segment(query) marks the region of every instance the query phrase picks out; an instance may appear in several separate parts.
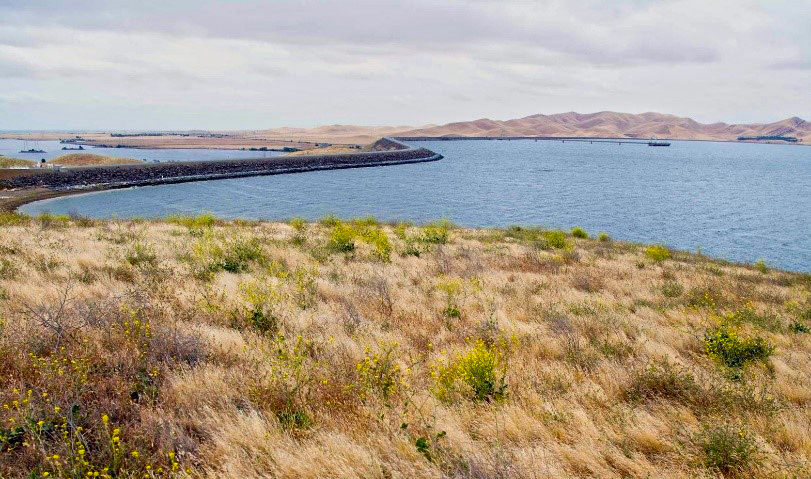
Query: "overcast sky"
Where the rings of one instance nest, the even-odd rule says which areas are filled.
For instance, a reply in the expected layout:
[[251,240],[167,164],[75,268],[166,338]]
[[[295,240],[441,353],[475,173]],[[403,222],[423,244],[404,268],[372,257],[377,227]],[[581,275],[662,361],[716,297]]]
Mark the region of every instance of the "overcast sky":
[[613,111],[634,112],[657,111],[691,117],[702,122],[769,122],[797,115],[811,121],[811,0],[568,1],[454,1],[438,0],[256,1],[152,0],[102,1],[0,0],[0,129],[253,129],[330,124],[416,125],[482,118],[507,119],[538,113]]

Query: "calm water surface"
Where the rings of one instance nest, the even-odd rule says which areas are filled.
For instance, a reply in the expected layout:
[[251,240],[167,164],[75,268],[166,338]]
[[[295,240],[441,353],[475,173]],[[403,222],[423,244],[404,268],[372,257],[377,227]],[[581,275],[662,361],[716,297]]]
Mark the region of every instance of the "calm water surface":
[[618,239],[649,243],[662,243],[682,250],[695,250],[736,261],[752,262],[762,258],[771,266],[811,272],[811,148],[802,146],[699,142],[673,142],[671,147],[659,148],[629,144],[517,140],[513,141],[436,141],[414,142],[446,156],[444,160],[432,163],[260,177],[138,188],[48,200],[23,207],[24,212],[78,213],[94,217],[149,217],[206,211],[227,218],[284,219],[294,217],[316,219],[331,213],[347,219],[371,214],[383,219],[423,222],[446,217],[464,226],[501,227],[517,224],[569,229],[578,225],[591,233],[606,232]]
[[[77,153],[88,153],[114,157],[145,160],[150,162],[155,161],[165,162],[180,161],[198,161],[237,158],[256,158],[268,156],[278,156],[281,152],[262,152],[242,150],[192,149],[145,149],[123,148],[97,148],[85,146],[83,151],[62,150],[63,147],[75,148],[79,145],[67,144],[62,144],[57,141],[28,141],[9,139],[0,139],[0,156],[31,160],[36,162],[42,159],[51,160],[66,154]],[[31,149],[42,150],[46,153],[19,153],[21,151]]]

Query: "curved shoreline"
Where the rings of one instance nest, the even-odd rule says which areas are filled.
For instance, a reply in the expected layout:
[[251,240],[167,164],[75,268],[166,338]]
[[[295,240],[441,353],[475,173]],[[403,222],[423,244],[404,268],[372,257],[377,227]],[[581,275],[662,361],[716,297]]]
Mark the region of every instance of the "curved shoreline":
[[384,138],[374,143],[376,151],[357,153],[346,153],[266,159],[223,160],[111,166],[78,167],[60,171],[46,170],[25,170],[9,178],[0,179],[0,186],[17,184],[21,187],[10,189],[0,189],[0,211],[14,211],[21,206],[32,202],[64,196],[124,188],[247,177],[342,169],[387,166],[438,161],[443,156],[423,148],[410,146],[396,139]]

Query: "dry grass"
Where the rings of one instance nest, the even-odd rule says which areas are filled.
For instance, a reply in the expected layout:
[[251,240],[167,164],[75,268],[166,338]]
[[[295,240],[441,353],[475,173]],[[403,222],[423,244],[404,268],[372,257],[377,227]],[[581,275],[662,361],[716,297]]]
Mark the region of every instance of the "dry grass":
[[0,168],[20,167],[21,166],[27,167],[32,166],[36,163],[29,160],[6,157],[0,156]]
[[294,152],[288,153],[287,152],[286,156],[304,156],[308,155],[329,154],[352,153],[357,153],[359,149],[355,148],[337,146],[328,146],[330,147],[309,148]]
[[[549,242],[557,236],[531,230],[487,231],[377,224],[371,218],[348,225],[331,218],[319,224],[226,222],[211,217],[170,219],[162,222],[92,220],[54,216],[34,219],[5,214],[0,220],[0,402],[0,477],[78,477],[94,471],[116,477],[296,477],[577,478],[808,477],[811,472],[811,347],[808,334],[791,327],[796,322],[811,326],[811,277],[804,275],[729,264],[674,251],[665,259],[647,258],[645,246],[567,237],[557,250]],[[730,369],[706,353],[704,337],[721,323],[743,338],[760,337],[775,348],[771,356]]]
[[85,166],[108,165],[135,164],[139,164],[143,161],[127,158],[121,158],[85,153],[73,153],[71,154],[67,154],[50,161],[50,163],[66,166]]

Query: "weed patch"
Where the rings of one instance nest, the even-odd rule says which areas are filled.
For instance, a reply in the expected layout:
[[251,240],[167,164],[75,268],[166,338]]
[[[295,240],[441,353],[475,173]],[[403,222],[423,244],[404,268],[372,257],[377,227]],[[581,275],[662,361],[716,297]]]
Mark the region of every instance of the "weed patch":
[[449,237],[449,230],[452,229],[452,223],[445,221],[428,224],[423,230],[421,240],[426,243],[435,244],[447,244]]
[[662,262],[671,257],[669,250],[663,246],[650,246],[645,251],[646,258],[647,257],[655,262]]
[[403,379],[401,369],[396,359],[396,343],[383,344],[379,351],[373,353],[368,347],[365,351],[364,357],[356,366],[359,379],[360,389],[366,394],[370,393],[380,395],[385,401],[393,396],[403,384]]
[[[445,400],[451,399],[455,394],[460,392],[468,398],[477,401],[490,401],[503,399],[507,393],[506,373],[507,367],[504,351],[505,345],[488,345],[482,340],[476,340],[466,352],[459,354],[452,360],[438,362],[434,367],[433,374],[436,383],[434,391],[439,398]],[[460,386],[465,390],[459,392]]]
[[749,472],[760,463],[762,455],[760,448],[752,434],[746,429],[730,424],[723,424],[719,425],[705,425],[695,440],[702,454],[703,464],[708,468],[719,472],[725,475],[742,474]]
[[725,323],[707,332],[704,340],[706,353],[713,359],[730,368],[740,368],[753,361],[762,361],[767,359],[774,353],[774,347],[766,339],[759,337],[741,339],[735,327]]
[[633,402],[657,399],[673,400],[682,403],[695,403],[703,397],[703,392],[692,374],[685,369],[664,361],[659,361],[651,364],[646,367],[635,372],[625,392],[627,398]]

